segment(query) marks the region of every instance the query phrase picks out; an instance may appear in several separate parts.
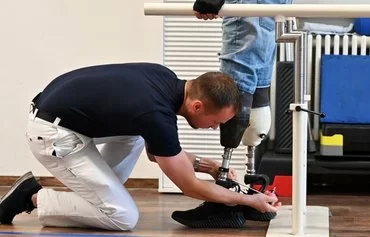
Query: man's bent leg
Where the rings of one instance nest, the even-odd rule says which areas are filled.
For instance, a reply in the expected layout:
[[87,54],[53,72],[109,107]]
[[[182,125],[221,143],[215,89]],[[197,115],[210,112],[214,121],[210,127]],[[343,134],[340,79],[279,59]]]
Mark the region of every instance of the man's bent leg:
[[37,119],[30,119],[27,130],[27,136],[31,150],[35,156],[48,170],[52,174],[74,192],[65,192],[55,191],[51,189],[41,189],[38,193],[37,203],[39,219],[45,226],[78,227],[87,227],[100,228],[112,230],[128,230],[133,228],[137,224],[139,213],[137,207],[131,196],[123,186],[117,176],[102,158],[91,138],[86,137],[72,131],[52,124],[36,118]]
[[117,136],[119,137],[114,137],[94,139],[95,144],[102,144],[99,149],[102,157],[106,162],[113,170],[120,180],[121,183],[125,183],[130,175],[142,152],[144,147],[144,141],[142,137],[138,136]]

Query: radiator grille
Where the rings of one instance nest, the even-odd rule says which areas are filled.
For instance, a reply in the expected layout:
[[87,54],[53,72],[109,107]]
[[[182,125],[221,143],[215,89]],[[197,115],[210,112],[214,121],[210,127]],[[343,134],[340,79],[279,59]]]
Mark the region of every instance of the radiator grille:
[[[208,71],[219,71],[220,63],[218,57],[221,48],[222,38],[221,20],[203,21],[191,16],[169,16],[164,18],[164,64],[176,73],[180,79],[191,80]],[[220,161],[222,160],[223,148],[220,144],[219,130],[205,129],[200,129],[196,130],[191,128],[183,117],[179,116],[178,121],[179,137],[182,148],[187,151],[195,154]],[[245,148],[242,144],[233,152],[233,156],[231,162],[231,167],[235,168],[239,174],[239,179],[243,179],[245,164]],[[163,2],[172,3],[193,3],[193,0],[185,0],[181,1],[171,0],[166,0]],[[199,177],[206,178],[206,176],[199,175]],[[171,191],[167,189],[163,191]]]

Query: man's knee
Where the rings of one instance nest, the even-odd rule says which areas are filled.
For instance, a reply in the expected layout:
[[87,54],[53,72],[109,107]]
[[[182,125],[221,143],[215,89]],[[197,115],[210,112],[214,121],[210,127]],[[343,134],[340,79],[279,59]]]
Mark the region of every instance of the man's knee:
[[137,207],[135,206],[136,207],[124,208],[116,209],[116,210],[113,214],[109,215],[109,217],[113,223],[114,223],[118,230],[122,231],[133,230],[137,224],[139,219],[139,211]]

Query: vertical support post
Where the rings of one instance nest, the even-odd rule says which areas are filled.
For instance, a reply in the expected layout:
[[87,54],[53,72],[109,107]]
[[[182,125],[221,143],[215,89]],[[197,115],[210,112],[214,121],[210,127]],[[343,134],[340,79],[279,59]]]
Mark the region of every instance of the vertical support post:
[[304,230],[306,217],[306,198],[307,176],[307,113],[302,111],[296,111],[296,107],[299,106],[304,109],[307,109],[307,101],[305,101],[307,79],[306,81],[307,70],[306,61],[307,49],[306,45],[307,41],[307,34],[304,32],[300,32],[300,37],[298,37],[295,43],[295,99],[294,104],[290,105],[293,112],[293,198],[292,202],[293,206],[292,219],[292,233],[296,235],[304,234]]
[[295,68],[294,89],[295,87],[294,102],[290,105],[290,109],[293,113],[293,151],[292,155],[293,185],[292,190],[293,188],[292,204],[293,208],[292,215],[292,235],[303,235],[305,231],[306,213],[306,197],[307,175],[307,113],[295,108],[299,107],[307,110],[306,92],[307,82],[306,72],[307,72],[306,58],[307,52],[307,34],[304,32],[292,30],[292,24],[290,21],[286,30],[285,17],[278,16],[276,19],[276,38],[278,42],[294,42]]
[[307,106],[303,106],[303,104],[291,104],[291,108],[293,112],[293,170],[293,190],[292,203],[293,207],[292,214],[292,233],[295,235],[299,235],[304,234],[306,210],[306,199],[307,169],[306,165],[307,155],[307,113],[303,112],[293,111],[298,105],[303,108],[307,108]]

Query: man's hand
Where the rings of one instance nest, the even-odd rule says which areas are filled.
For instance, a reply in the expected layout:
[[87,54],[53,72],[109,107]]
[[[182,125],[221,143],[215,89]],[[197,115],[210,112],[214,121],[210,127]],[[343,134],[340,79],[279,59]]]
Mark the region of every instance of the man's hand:
[[264,194],[260,193],[255,194],[251,195],[252,200],[252,204],[250,206],[258,210],[263,213],[268,212],[277,212],[278,208],[281,206],[281,202],[279,202],[275,194],[268,191],[267,190]]
[[226,0],[196,0],[193,6],[194,13],[197,18],[199,19],[210,20],[218,18],[218,13],[225,1]]

